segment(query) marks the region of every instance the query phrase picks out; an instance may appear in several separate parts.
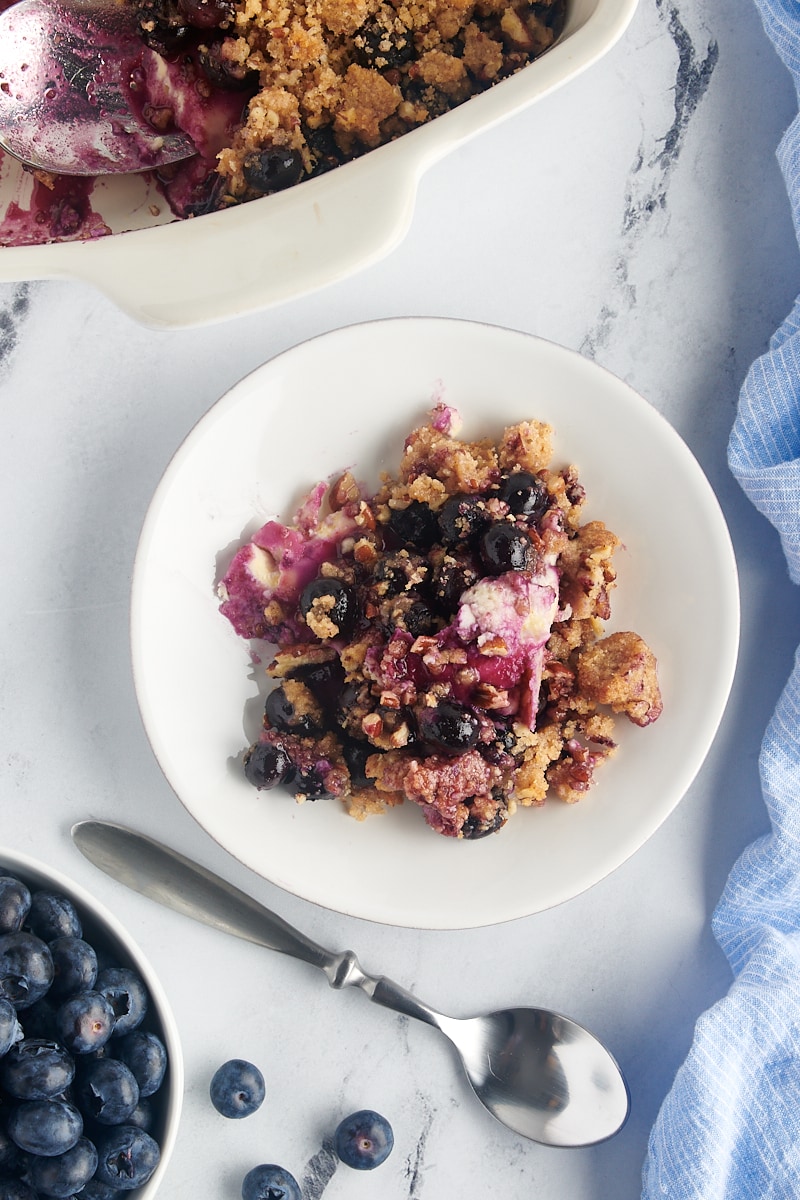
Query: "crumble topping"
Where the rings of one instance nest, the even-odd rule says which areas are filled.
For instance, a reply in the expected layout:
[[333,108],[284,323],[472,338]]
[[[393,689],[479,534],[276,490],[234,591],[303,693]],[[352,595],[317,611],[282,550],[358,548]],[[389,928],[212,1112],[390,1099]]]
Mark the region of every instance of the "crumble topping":
[[262,735],[243,753],[243,772],[257,789],[288,788],[298,801],[338,797],[359,821],[409,800],[434,831],[453,838],[476,838],[501,829],[519,808],[543,805],[548,795],[572,804],[590,791],[597,768],[616,751],[615,720],[621,715],[642,728],[657,720],[662,708],[655,655],[637,632],[605,632],[616,575],[613,560],[620,539],[599,520],[583,521],[585,494],[574,465],[553,466],[551,427],[531,420],[504,429],[499,439],[460,440],[458,413],[441,403],[406,439],[396,475],[386,475],[372,495],[348,472],[313,487],[289,526],[271,519],[236,554],[219,586],[220,610],[242,638],[272,641],[275,653],[266,670],[275,685],[266,698]]

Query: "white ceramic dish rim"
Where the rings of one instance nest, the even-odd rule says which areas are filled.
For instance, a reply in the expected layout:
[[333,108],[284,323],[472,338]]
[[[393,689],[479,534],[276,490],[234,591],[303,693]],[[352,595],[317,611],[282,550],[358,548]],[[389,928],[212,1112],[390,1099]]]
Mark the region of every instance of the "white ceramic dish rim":
[[[694,457],[670,425],[626,384],[577,354],[524,333],[447,318],[396,318],[333,330],[283,353],[243,379],[200,420],[169,463],[148,510],[135,560],[131,606],[131,637],[134,680],[145,729],[165,776],[186,808],[217,842],[247,866],[289,892],[347,914],[392,925],[435,929],[478,927],[524,916],[570,899],[618,868],[658,829],[689,788],[706,757],[726,707],[738,654],[739,600],[736,565],[728,531],[717,500]],[[263,405],[274,418],[282,400],[294,413],[291,376],[310,356],[333,376],[349,360],[369,374],[369,353],[401,349],[417,365],[433,343],[441,353],[443,379],[459,358],[466,373],[503,354],[564,384],[589,391],[618,424],[621,419],[652,470],[680,483],[674,518],[646,505],[656,538],[682,519],[689,583],[655,556],[659,584],[677,604],[677,613],[659,618],[680,649],[662,667],[666,713],[650,731],[618,723],[621,755],[604,768],[592,798],[575,807],[556,803],[518,815],[501,835],[475,843],[449,843],[426,830],[410,804],[366,823],[322,828],[332,817],[309,804],[264,817],[270,799],[242,782],[240,767],[232,767],[234,784],[220,766],[227,755],[232,763],[242,749],[241,708],[259,697],[256,684],[247,682],[247,647],[217,614],[210,567],[275,511],[284,517],[300,494],[270,502],[255,482],[218,487],[213,478],[214,447],[225,445]],[[417,867],[419,886],[435,888],[453,847],[474,873],[491,863],[494,881],[532,868],[531,845],[509,846],[509,864],[492,860],[505,839],[515,838],[514,821],[542,820],[541,834],[552,825],[564,851],[564,825],[576,810],[586,811],[604,787],[622,797],[635,784],[641,805],[599,810],[586,821],[596,839],[613,818],[612,840],[577,866],[570,860],[558,878],[490,891],[488,878],[448,876],[451,886],[470,884],[470,896],[420,898],[383,879],[377,866],[365,884],[346,882],[327,860],[325,841],[357,882],[384,859],[381,826],[392,821],[391,853]],[[637,593],[646,586],[628,571],[613,598],[621,625],[648,634],[646,614],[637,610]],[[194,510],[207,529],[199,563],[184,555],[169,524],[185,529]],[[187,764],[195,739],[216,743],[198,772]],[[193,670],[191,683],[177,678],[198,644],[204,648],[202,673]],[[319,477],[352,461],[333,448]],[[308,863],[290,865],[280,855],[301,846]],[[252,461],[230,463],[231,476],[256,472]],[[394,439],[411,427],[391,412]],[[247,431],[254,444],[264,440],[256,419]],[[630,541],[635,520],[627,528],[611,525]],[[194,626],[188,612],[198,604],[202,611]],[[595,502],[594,513],[603,520],[605,500]],[[633,830],[623,822],[628,811],[636,813]],[[641,571],[642,530],[635,530]],[[711,605],[714,622],[701,621]],[[198,710],[193,691],[205,693]],[[684,634],[681,618],[686,612],[689,632]],[[692,620],[708,632],[692,632]]]
[[130,933],[111,911],[84,887],[61,871],[21,851],[0,844],[0,866],[17,873],[29,885],[56,890],[73,900],[79,910],[91,915],[91,919],[106,930],[120,944],[143,978],[157,1011],[168,1054],[170,1100],[164,1122],[164,1133],[160,1140],[160,1160],[150,1180],[135,1192],[136,1200],[154,1200],[167,1171],[177,1139],[182,1110],[185,1078],[182,1048],[178,1028],[170,1002],[155,970],[141,948]]
[[[609,51],[627,29],[639,0],[572,0],[564,35],[547,53],[514,76],[411,133],[321,177],[265,199],[201,218],[138,229],[84,242],[0,248],[0,282],[41,279],[79,279],[100,290],[132,318],[151,328],[178,329],[220,322],[302,296],[341,279],[385,256],[403,239],[411,222],[418,184],[423,172],[449,151],[575,78]],[[224,272],[209,271],[208,250],[212,244],[214,260],[225,265]]]

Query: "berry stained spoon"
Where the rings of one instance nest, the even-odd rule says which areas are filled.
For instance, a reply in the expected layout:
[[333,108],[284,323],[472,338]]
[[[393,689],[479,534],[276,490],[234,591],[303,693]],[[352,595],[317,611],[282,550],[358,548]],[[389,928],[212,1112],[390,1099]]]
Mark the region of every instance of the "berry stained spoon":
[[189,136],[169,125],[163,109],[159,110],[161,129],[148,120],[146,73],[143,64],[148,54],[137,32],[137,8],[126,0],[19,0],[0,13],[0,148],[29,166],[55,174],[90,176],[140,172],[193,156],[197,152]]
[[541,1008],[512,1008],[470,1018],[444,1016],[386,977],[366,974],[352,950],[335,954],[315,943],[251,897],[179,853],[123,826],[87,820],[72,827],[73,842],[85,857],[111,877],[155,901],[218,929],[321,968],[332,987],[358,986],[373,1002],[438,1028],[456,1048],[472,1088],[490,1113],[514,1132],[539,1143],[564,1147],[592,1146],[613,1136],[625,1123],[629,1110],[629,1091],[617,1063],[599,1040],[574,1020]]

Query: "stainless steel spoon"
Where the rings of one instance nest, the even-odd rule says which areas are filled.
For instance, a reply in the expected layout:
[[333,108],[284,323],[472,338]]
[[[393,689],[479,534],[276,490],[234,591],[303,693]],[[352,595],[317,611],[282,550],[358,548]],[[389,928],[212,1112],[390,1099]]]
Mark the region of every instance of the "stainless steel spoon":
[[20,0],[0,14],[0,147],[25,164],[57,174],[88,176],[138,172],[186,158],[197,152],[190,138],[178,130],[161,133],[145,119],[139,95],[130,84],[144,47],[137,33],[135,5],[124,0]]
[[435,1027],[447,1036],[458,1051],[472,1088],[489,1111],[513,1131],[537,1142],[562,1147],[586,1146],[608,1139],[621,1129],[629,1113],[629,1094],[623,1077],[613,1057],[591,1033],[570,1019],[541,1008],[513,1008],[467,1019],[442,1015],[387,978],[365,973],[352,950],[333,954],[311,940],[249,896],[173,850],[122,826],[87,820],[73,826],[72,837],[80,852],[108,875],[153,900],[211,926],[321,968],[332,987],[358,986],[374,1002]]

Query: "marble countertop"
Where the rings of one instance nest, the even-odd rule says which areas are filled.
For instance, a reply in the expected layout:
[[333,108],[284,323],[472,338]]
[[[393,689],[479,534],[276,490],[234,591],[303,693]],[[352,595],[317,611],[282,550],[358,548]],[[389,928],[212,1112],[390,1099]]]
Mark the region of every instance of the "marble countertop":
[[[630,28],[609,55],[565,88],[453,153],[424,176],[410,232],[392,255],[340,284],[264,313],[201,330],[154,332],[134,324],[88,286],[58,281],[0,287],[0,489],[6,541],[0,648],[3,691],[0,842],[51,863],[93,891],[127,923],[163,978],[182,1033],[186,1064],[185,1115],[163,1196],[237,1197],[243,1173],[258,1161],[275,1161],[307,1181],[305,1200],[317,1200],[324,1186],[313,1160],[338,1113],[369,1105],[393,1123],[397,1149],[378,1175],[338,1171],[324,1188],[326,1200],[376,1196],[421,1200],[478,1192],[516,1200],[634,1200],[652,1122],[690,1043],[695,1020],[729,988],[730,971],[710,932],[710,917],[735,857],[767,825],[756,768],[761,736],[792,665],[800,609],[775,533],[747,502],[726,468],[726,446],[742,379],[798,293],[800,260],[774,148],[797,111],[793,89],[748,0],[642,0]],[[152,756],[136,708],[128,650],[129,589],[134,552],[148,501],[171,455],[193,424],[232,383],[277,352],[322,331],[364,319],[398,315],[447,315],[515,327],[579,350],[634,386],[683,436],[709,477],[728,520],[740,570],[743,640],[731,700],[709,757],[683,802],[648,844],[604,882],[556,909],[502,926],[462,932],[399,931],[316,908],[253,875],[208,839],[175,799]],[[631,1119],[619,1136],[592,1150],[556,1151],[523,1141],[489,1119],[472,1098],[443,1039],[352,994],[334,992],[308,967],[211,932],[127,892],[85,864],[67,839],[71,823],[91,815],[146,828],[246,889],[325,945],[356,950],[365,968],[403,982],[440,1009],[463,1015],[515,1003],[548,1004],[590,1026],[614,1049],[632,1089]],[[231,1056],[251,1058],[266,1074],[267,1101],[249,1121],[224,1123],[208,1104],[208,1082],[216,1065]]]

